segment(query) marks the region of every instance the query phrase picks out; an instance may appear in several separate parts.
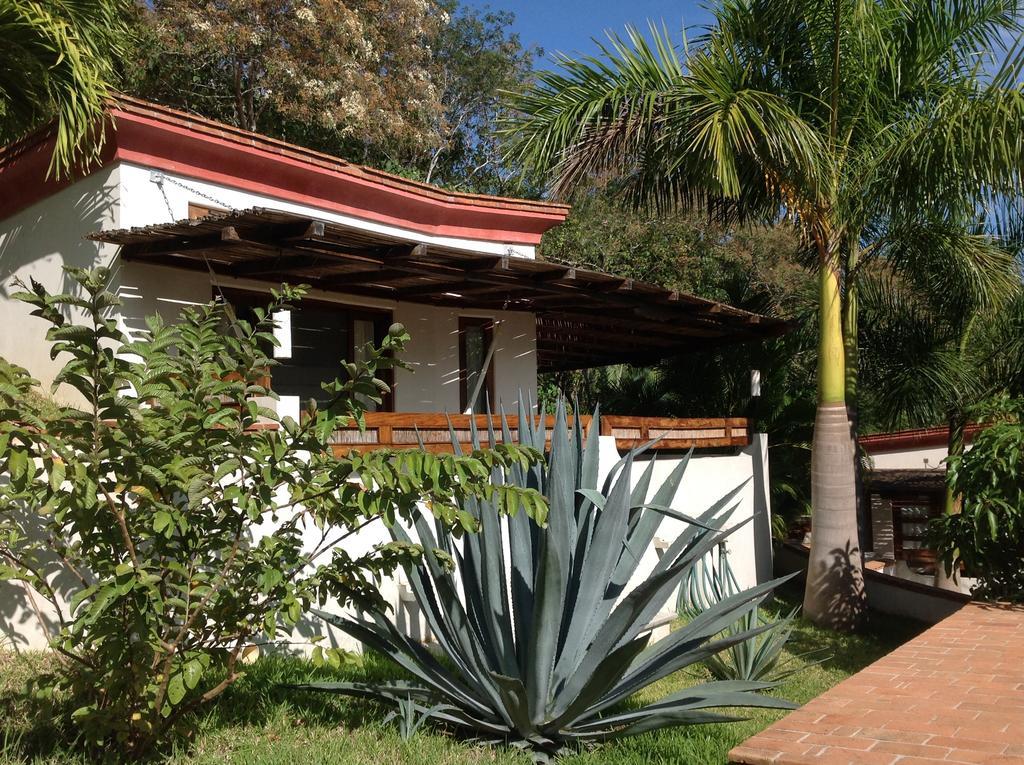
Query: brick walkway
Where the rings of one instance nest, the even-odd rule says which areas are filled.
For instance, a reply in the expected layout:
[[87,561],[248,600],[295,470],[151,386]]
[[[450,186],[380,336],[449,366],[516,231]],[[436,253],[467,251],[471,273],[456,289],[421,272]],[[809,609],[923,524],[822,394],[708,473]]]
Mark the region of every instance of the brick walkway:
[[739,765],[931,765],[938,763],[965,763],[989,765],[1024,764],[1024,609],[994,608],[971,603],[927,631],[730,751],[730,762]]

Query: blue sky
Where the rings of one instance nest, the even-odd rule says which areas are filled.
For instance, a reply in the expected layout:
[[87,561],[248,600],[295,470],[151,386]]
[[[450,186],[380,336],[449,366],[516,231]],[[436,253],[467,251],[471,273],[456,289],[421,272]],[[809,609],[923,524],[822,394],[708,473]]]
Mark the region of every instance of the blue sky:
[[605,39],[605,30],[620,32],[631,23],[645,28],[647,18],[664,24],[676,38],[683,25],[689,26],[703,24],[709,20],[709,14],[702,8],[703,3],[693,0],[636,0],[632,2],[617,0],[492,0],[465,0],[471,5],[512,11],[516,17],[515,28],[525,44],[536,44],[543,48],[547,57],[555,51],[595,53],[593,38]]

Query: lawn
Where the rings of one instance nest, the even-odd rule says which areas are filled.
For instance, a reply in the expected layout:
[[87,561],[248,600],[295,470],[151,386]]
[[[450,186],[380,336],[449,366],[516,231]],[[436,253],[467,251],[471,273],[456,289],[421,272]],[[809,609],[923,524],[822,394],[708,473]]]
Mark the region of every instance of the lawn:
[[[438,731],[423,730],[407,743],[401,739],[393,726],[381,723],[385,712],[368,702],[288,690],[280,684],[327,678],[365,680],[388,676],[393,671],[383,660],[369,655],[353,666],[340,670],[318,669],[298,658],[271,657],[258,660],[246,675],[203,716],[191,746],[181,746],[166,756],[164,765],[320,765],[357,765],[403,763],[414,765],[493,763],[500,765],[529,765],[529,757],[511,750],[483,748]],[[24,697],[25,684],[50,661],[43,654],[0,654],[0,765],[83,763],[87,760],[73,751],[72,738]],[[784,714],[768,710],[751,710],[745,720],[724,725],[677,728],[628,739],[565,757],[561,765],[628,765],[644,763],[725,763],[728,750]],[[921,628],[915,624],[887,617],[878,619],[867,634],[841,636],[821,631],[801,621],[790,647],[793,654],[824,647],[832,657],[819,665],[803,667],[774,692],[802,704],[898,646]],[[646,691],[645,696],[657,697],[707,678],[702,668],[679,672]]]

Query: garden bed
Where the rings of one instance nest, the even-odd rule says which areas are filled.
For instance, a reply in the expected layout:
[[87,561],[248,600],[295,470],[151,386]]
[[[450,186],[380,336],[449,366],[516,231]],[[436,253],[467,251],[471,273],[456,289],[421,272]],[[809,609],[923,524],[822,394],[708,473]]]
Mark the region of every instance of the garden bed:
[[[162,760],[169,765],[284,765],[297,762],[354,765],[396,762],[429,765],[484,762],[505,765],[529,765],[529,757],[516,751],[484,749],[437,730],[424,729],[409,743],[400,738],[395,727],[381,723],[385,712],[369,702],[284,689],[281,684],[326,679],[364,680],[390,676],[392,668],[373,656],[368,656],[351,666],[336,670],[314,667],[304,660],[280,657],[259,659],[248,671],[247,676],[230,689],[203,718],[191,747],[183,745]],[[41,654],[0,654],[0,765],[83,763],[89,761],[74,752],[71,732],[65,733],[36,704],[24,697],[24,686],[52,660]],[[782,716],[783,711],[751,710],[747,720],[724,725],[678,728],[634,737],[562,759],[563,765],[625,765],[654,762],[726,763],[729,750]],[[917,624],[888,618],[875,629],[861,635],[843,636],[817,630],[801,620],[789,648],[793,654],[824,647],[832,657],[821,664],[800,669],[775,692],[800,704],[808,701],[892,650],[921,629]],[[708,678],[684,670],[648,689],[645,694],[653,698]]]

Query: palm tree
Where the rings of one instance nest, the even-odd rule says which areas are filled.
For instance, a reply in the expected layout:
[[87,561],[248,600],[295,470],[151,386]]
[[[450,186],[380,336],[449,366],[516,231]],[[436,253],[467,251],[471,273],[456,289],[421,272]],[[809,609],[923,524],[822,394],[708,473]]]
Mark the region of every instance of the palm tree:
[[49,174],[68,174],[80,163],[86,164],[98,158],[103,142],[103,109],[115,75],[115,64],[122,55],[127,32],[126,17],[133,5],[131,0],[0,0],[0,115],[0,143],[5,143],[50,120],[54,120],[56,141]]
[[[857,359],[856,280],[865,263],[896,252],[895,268],[931,267],[933,258],[956,258],[945,270],[985,284],[990,275],[992,247],[939,247],[931,254],[909,244],[957,236],[953,223],[972,213],[988,222],[991,210],[1018,202],[1024,153],[1019,127],[1024,119],[1024,96],[1016,81],[1023,57],[1002,45],[1022,32],[1019,3],[1002,0],[949,1],[917,0],[727,0],[715,12],[714,24],[679,56],[664,30],[652,28],[649,40],[631,28],[627,41],[614,36],[598,57],[560,58],[561,71],[541,73],[535,85],[512,100],[520,116],[505,127],[512,158],[554,177],[552,192],[563,195],[593,176],[615,174],[634,203],[659,209],[701,204],[719,215],[789,221],[798,226],[814,255],[819,275],[817,408],[812,449],[813,534],[804,611],[816,623],[843,630],[857,627],[866,608],[856,521],[853,434],[848,403],[855,404]],[[988,50],[1007,54],[1004,66],[994,65],[982,55]]]
[[[869,404],[875,423],[886,428],[912,427],[945,422],[949,433],[947,445],[949,457],[962,456],[965,448],[965,431],[973,412],[988,399],[1001,394],[1019,394],[1024,388],[1024,291],[1019,289],[1007,295],[977,294],[974,290],[933,283],[928,277],[922,283],[886,274],[873,274],[861,281],[862,342],[865,352],[862,360],[863,376],[871,392]],[[959,586],[941,565],[936,570],[936,585],[958,590]],[[949,514],[959,512],[959,498],[947,484],[944,511]]]

